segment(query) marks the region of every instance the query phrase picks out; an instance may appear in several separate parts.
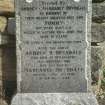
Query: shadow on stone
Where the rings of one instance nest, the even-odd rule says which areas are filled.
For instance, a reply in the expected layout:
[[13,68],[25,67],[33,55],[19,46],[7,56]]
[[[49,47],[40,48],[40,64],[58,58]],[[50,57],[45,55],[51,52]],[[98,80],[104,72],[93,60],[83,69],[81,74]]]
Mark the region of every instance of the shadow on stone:
[[8,103],[10,103],[12,97],[16,90],[16,47],[11,44],[14,44],[15,46],[15,40],[16,42],[15,38],[16,40],[15,36],[11,36],[13,37],[13,43],[10,43],[1,47],[3,47],[2,50],[3,48],[2,53],[2,71],[3,85],[3,94],[6,96],[4,96]]

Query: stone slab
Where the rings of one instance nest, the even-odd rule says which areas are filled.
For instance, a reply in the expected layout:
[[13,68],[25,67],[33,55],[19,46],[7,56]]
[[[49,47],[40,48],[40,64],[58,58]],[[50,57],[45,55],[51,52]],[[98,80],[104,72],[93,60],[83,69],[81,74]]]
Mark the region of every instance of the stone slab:
[[92,93],[68,93],[70,94],[66,93],[33,93],[35,94],[28,93],[20,94],[22,93],[18,94],[15,96],[14,97],[12,101],[11,105],[98,105],[98,103],[95,97]]
[[17,60],[18,86],[18,91],[25,93],[48,92],[86,92],[89,90],[90,82],[90,47],[90,29],[91,21],[90,23],[91,17],[90,18],[91,10],[90,12],[91,7],[91,0],[80,0],[80,2],[72,1],[64,0],[66,1],[59,0],[33,1],[31,3],[24,0],[17,0],[16,4],[17,30],[17,56],[18,62]]
[[0,0],[0,13],[3,12],[14,12],[14,0]]

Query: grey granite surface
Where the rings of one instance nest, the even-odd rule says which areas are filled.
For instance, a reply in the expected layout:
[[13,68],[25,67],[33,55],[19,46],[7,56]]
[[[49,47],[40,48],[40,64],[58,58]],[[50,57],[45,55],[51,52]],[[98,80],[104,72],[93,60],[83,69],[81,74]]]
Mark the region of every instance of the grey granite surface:
[[92,93],[68,93],[70,94],[64,93],[36,93],[32,94],[28,93],[23,93],[25,94],[17,94],[12,101],[11,105],[98,105],[97,101],[95,97]]
[[16,1],[16,5],[17,37],[17,69],[18,91],[24,93],[30,93],[45,92],[49,93],[56,92],[86,92],[90,90],[90,55],[90,35],[91,15],[90,17],[91,11],[91,5],[90,0],[80,0],[80,2],[76,2],[73,0],[67,0],[63,1],[61,0],[45,0],[47,1],[41,0],[42,1],[37,0],[33,0],[33,2],[29,3],[24,0],[18,0]]

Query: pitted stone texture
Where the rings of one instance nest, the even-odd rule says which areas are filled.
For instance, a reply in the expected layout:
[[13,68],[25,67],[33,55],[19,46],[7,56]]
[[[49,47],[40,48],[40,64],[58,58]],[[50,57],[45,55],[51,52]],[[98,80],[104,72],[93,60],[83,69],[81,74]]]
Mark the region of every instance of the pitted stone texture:
[[105,24],[103,23],[104,24],[94,23],[92,25],[92,42],[104,42],[105,40]]
[[37,93],[33,94],[29,93],[28,94],[26,93],[24,94],[18,94],[13,98],[12,103],[11,105],[98,105],[98,104],[93,94],[89,93],[69,93],[71,94],[63,93]]
[[105,22],[105,3],[99,3],[101,4],[97,3],[94,3],[93,6],[93,10],[92,8],[93,12],[93,21],[100,22],[101,24],[104,20]]

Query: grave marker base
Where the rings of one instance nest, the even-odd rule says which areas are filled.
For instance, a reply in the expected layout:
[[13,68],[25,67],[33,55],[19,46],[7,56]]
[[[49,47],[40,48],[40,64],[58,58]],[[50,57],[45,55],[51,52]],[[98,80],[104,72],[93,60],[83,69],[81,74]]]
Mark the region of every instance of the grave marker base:
[[13,99],[11,105],[98,105],[98,103],[93,93],[19,93],[15,95]]

